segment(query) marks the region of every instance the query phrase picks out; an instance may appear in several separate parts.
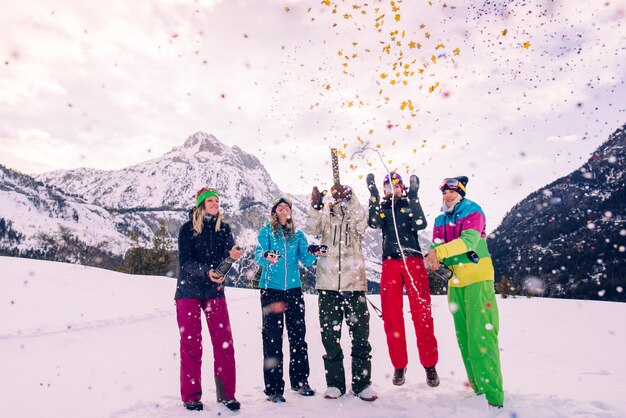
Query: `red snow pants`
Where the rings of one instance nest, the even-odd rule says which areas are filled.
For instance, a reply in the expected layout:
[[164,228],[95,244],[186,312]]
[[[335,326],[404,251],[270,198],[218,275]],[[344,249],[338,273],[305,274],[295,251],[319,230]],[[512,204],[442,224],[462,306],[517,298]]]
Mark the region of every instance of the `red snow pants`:
[[403,312],[403,287],[406,288],[411,314],[416,336],[420,362],[425,367],[431,367],[436,365],[438,361],[438,349],[431,312],[431,302],[428,275],[422,258],[416,257],[407,257],[406,262],[408,272],[402,259],[388,259],[383,261],[380,288],[382,312],[390,358],[393,366],[398,369],[406,367],[408,363],[406,340]]
[[201,375],[202,355],[202,328],[201,317],[203,312],[206,317],[213,347],[214,365],[214,374],[218,401],[235,397],[236,374],[233,342],[227,306],[225,298],[216,298],[205,300],[187,298],[176,300],[177,319],[180,332],[180,358],[181,362],[180,373],[181,398],[184,403],[200,400],[202,395]]

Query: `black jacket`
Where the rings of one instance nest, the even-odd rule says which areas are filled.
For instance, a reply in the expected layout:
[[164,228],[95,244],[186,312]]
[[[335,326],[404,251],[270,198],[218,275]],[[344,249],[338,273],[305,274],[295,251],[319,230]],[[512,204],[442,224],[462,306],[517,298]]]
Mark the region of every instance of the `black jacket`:
[[[418,238],[418,231],[427,228],[427,223],[421,205],[418,198],[410,199],[406,197],[402,197],[395,202],[394,206],[397,229],[404,255],[408,257],[423,257],[421,251]],[[372,228],[381,228],[383,232],[383,260],[390,258],[397,259],[402,258],[394,225],[391,200],[384,199],[379,204],[379,199],[370,198],[368,224]]]
[[223,284],[212,282],[208,276],[209,270],[217,267],[222,260],[228,257],[230,249],[235,245],[230,226],[222,220],[220,232],[215,231],[216,217],[205,217],[203,226],[202,233],[196,236],[191,219],[182,225],[179,232],[178,245],[180,270],[178,278],[175,299],[192,298],[205,300],[224,296]]

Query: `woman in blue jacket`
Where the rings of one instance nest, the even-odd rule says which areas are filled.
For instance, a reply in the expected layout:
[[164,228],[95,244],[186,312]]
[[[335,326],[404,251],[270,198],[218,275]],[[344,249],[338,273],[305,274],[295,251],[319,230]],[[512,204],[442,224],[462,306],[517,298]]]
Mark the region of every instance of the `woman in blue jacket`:
[[285,402],[284,393],[282,340],[284,322],[286,323],[290,350],[289,378],[292,390],[304,396],[311,396],[315,394],[308,384],[309,366],[306,340],[305,308],[298,263],[302,262],[305,266],[315,264],[316,257],[308,252],[308,243],[304,234],[295,228],[292,216],[292,201],[284,197],[278,197],[272,204],[270,217],[258,234],[258,243],[255,253],[256,262],[263,268],[260,282],[263,322],[262,333],[263,341],[265,394],[272,403]]

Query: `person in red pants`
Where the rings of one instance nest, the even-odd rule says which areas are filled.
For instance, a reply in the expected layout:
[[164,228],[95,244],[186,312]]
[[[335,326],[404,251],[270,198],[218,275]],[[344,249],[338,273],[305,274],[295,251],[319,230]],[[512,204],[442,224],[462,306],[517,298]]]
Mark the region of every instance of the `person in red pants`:
[[197,192],[195,207],[190,215],[191,219],[180,227],[178,243],[180,270],[175,294],[177,318],[180,334],[180,357],[181,361],[180,376],[181,397],[185,407],[190,410],[203,410],[203,405],[200,400],[202,395],[201,375],[202,355],[201,315],[206,317],[212,343],[214,356],[214,375],[218,400],[231,410],[239,410],[240,404],[235,397],[236,378],[233,340],[223,284],[225,277],[216,273],[216,269],[220,263],[229,256],[236,261],[243,252],[235,245],[230,226],[225,222],[219,209],[219,195],[216,189],[202,188]]
[[385,196],[382,200],[376,187],[373,174],[368,174],[367,183],[370,191],[369,214],[368,223],[370,227],[383,229],[383,258],[380,288],[383,320],[391,362],[394,368],[393,384],[399,386],[405,383],[408,360],[403,312],[403,287],[407,292],[413,324],[415,329],[420,362],[425,369],[427,386],[434,387],[439,386],[439,378],[435,367],[438,361],[438,349],[431,312],[431,301],[428,277],[418,239],[418,231],[426,228],[427,224],[417,194],[419,183],[417,176],[411,176],[409,190],[406,191],[401,176],[392,171],[385,178],[383,183]]

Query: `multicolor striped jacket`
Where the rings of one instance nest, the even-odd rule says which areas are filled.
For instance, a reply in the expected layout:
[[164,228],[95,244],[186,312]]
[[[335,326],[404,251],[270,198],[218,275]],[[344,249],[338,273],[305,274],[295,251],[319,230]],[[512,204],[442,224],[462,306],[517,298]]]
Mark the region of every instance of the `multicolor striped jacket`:
[[[449,287],[464,287],[481,281],[494,280],[494,270],[486,240],[486,217],[480,206],[469,199],[464,199],[455,205],[452,211],[442,213],[436,218],[433,233],[433,242],[430,247],[435,249],[439,261],[450,268],[454,275],[449,282]],[[478,263],[473,262],[470,256],[474,255],[470,252],[475,252],[478,257]]]

